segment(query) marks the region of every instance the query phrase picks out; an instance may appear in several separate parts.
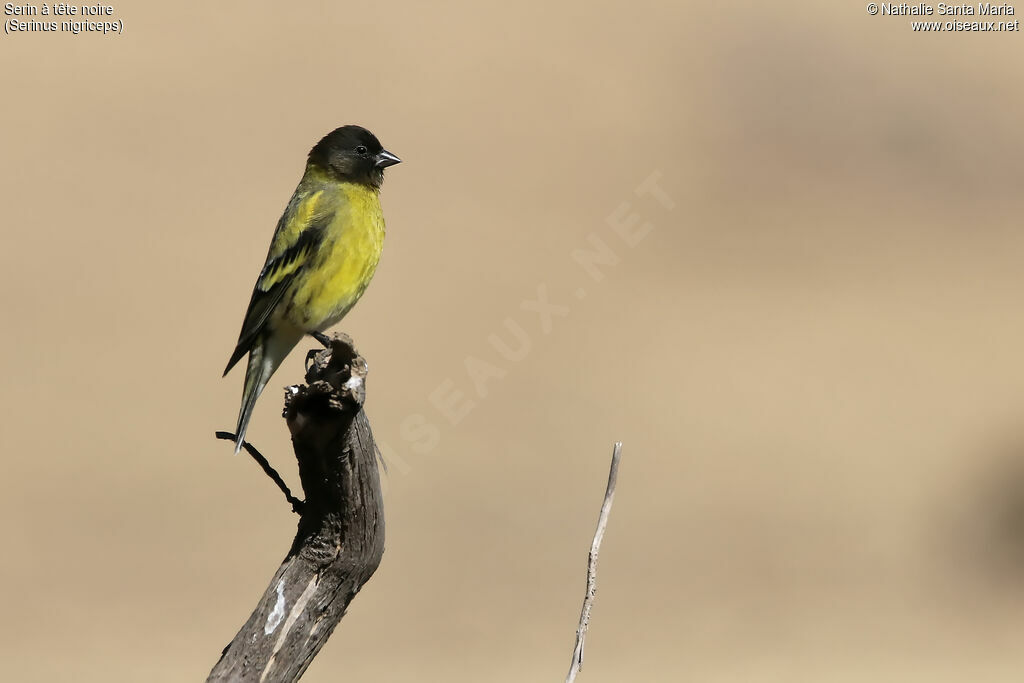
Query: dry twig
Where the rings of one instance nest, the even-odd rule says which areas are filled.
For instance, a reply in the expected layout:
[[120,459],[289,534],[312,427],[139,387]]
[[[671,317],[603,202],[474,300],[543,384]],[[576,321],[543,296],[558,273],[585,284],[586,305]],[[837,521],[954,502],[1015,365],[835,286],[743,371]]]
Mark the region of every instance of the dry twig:
[[576,642],[569,671],[566,678],[566,683],[572,683],[582,668],[584,653],[584,644],[589,624],[590,614],[596,592],[596,570],[598,555],[608,520],[613,501],[617,479],[622,443],[618,441],[614,446],[606,492],[601,508],[597,527],[589,555],[587,571],[586,591],[576,636]]

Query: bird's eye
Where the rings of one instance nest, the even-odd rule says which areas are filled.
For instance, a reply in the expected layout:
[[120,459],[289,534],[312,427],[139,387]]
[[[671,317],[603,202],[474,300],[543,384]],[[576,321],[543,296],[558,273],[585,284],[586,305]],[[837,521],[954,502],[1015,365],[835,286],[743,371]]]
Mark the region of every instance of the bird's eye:
[[367,152],[367,148],[364,146],[360,145],[355,148],[356,153],[360,155],[365,155]]

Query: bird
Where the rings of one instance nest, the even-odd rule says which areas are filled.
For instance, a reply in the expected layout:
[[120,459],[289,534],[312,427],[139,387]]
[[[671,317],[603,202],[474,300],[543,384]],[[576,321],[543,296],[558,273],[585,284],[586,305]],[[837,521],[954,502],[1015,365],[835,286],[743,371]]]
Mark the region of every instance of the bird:
[[340,321],[362,296],[373,276],[382,253],[386,229],[379,198],[385,168],[402,162],[397,156],[386,150],[370,131],[358,125],[344,125],[323,136],[310,150],[302,177],[276,226],[264,265],[256,281],[236,345],[224,372],[224,377],[248,353],[248,360],[235,437],[235,453],[240,452],[257,398],[283,360],[307,333],[326,343],[323,331]]

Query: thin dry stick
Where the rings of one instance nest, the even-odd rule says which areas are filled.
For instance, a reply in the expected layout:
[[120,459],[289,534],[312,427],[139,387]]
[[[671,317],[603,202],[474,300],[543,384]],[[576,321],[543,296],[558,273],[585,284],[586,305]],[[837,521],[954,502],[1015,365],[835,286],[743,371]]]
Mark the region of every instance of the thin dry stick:
[[622,443],[618,441],[614,446],[608,482],[603,503],[601,507],[597,528],[589,555],[585,598],[583,604],[579,625],[576,635],[576,642],[569,671],[566,678],[566,683],[572,683],[582,668],[584,651],[584,643],[589,624],[590,613],[596,593],[596,568],[598,555],[608,520],[613,501],[617,479]]
[[[243,447],[278,487],[283,493],[287,501],[292,507],[293,512],[301,515],[302,509],[304,503],[293,495],[281,476],[270,464],[268,460],[248,441],[243,441]],[[236,437],[235,433],[224,431],[216,431],[215,435],[217,439],[235,441]]]

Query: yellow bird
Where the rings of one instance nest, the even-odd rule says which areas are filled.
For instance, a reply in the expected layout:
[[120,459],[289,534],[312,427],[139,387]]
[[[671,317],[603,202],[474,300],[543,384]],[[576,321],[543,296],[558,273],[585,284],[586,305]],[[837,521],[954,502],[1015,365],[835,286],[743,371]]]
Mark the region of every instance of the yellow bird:
[[249,356],[235,439],[235,454],[240,450],[256,400],[279,365],[306,333],[324,342],[322,331],[339,322],[361,297],[372,278],[383,249],[385,225],[378,197],[385,168],[400,162],[400,158],[385,150],[372,132],[354,124],[336,129],[320,140],[310,151],[304,174],[278,222],[264,266],[256,282],[236,347],[224,372],[224,376],[247,352]]

